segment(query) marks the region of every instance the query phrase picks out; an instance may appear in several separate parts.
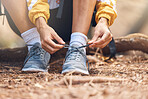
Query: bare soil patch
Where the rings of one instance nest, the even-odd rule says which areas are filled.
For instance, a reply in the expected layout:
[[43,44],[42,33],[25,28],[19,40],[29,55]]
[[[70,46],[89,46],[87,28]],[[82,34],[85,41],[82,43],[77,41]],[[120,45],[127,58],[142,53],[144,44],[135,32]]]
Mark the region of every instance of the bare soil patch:
[[[103,55],[98,54],[97,56],[89,55],[90,67],[90,76],[73,75],[69,74],[70,75],[64,75],[60,74],[62,69],[63,60],[63,56],[62,56],[55,60],[52,60],[50,64],[49,73],[30,73],[32,74],[23,73],[20,71],[23,65],[23,62],[1,62],[0,65],[0,99],[48,99],[46,98],[53,99],[100,99],[104,98],[111,99],[147,99],[148,97],[148,93],[147,95],[148,89],[148,55],[141,52],[136,51],[132,51],[127,53],[122,54],[118,54],[116,60],[112,60],[111,63],[107,63],[103,61],[104,57],[101,56]],[[55,57],[54,55],[53,58]]]

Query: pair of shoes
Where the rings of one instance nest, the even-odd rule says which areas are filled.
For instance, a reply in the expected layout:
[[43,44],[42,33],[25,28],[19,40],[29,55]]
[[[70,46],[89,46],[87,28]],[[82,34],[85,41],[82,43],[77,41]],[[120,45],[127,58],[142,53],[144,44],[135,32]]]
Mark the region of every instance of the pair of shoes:
[[[50,59],[51,55],[43,49],[42,49],[40,44],[39,43],[35,43],[31,48],[30,51],[27,56],[24,63],[24,67],[23,67],[22,71],[29,72],[47,72],[48,67],[48,63]],[[77,45],[74,45],[70,47],[66,55],[65,62],[63,65],[63,67],[62,74],[69,73],[67,72],[72,72],[80,74],[84,74],[88,75],[89,73],[87,69],[86,62],[87,61],[86,54],[84,51],[84,49],[79,49]]]

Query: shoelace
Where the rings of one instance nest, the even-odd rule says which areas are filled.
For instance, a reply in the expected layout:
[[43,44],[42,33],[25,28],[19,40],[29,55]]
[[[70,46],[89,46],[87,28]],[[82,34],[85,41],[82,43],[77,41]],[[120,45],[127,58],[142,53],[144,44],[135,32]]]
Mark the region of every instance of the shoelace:
[[24,62],[25,65],[27,61],[34,55],[36,55],[36,56],[44,53],[44,52],[41,47],[33,44],[26,44],[26,46],[34,46],[34,50],[36,51],[28,53],[30,54],[29,57],[28,56]]
[[[63,47],[66,48],[71,48],[71,50],[69,54],[68,54],[66,58],[65,56],[65,60],[72,52],[79,51],[84,58],[85,58],[87,63],[88,63],[88,72],[89,70],[89,62],[87,57],[85,57],[87,56],[83,54],[80,50],[82,48],[87,47],[91,44],[87,44],[79,47],[74,47],[67,44],[60,44],[65,46]],[[33,44],[26,44],[26,46],[35,46],[34,50],[35,49],[39,48],[38,49],[38,50],[33,52],[33,53],[29,55],[29,58],[28,56],[24,63],[25,65],[26,63],[29,59],[30,58],[34,55],[39,53],[37,52],[39,52],[43,53],[42,48],[38,46],[36,46]]]
[[89,70],[89,63],[88,59],[85,54],[82,53],[80,49],[86,47],[87,47],[91,44],[87,44],[79,47],[74,47],[67,44],[61,44],[64,45],[64,48],[71,48],[71,49],[70,53],[67,54],[65,58],[65,60],[66,60],[68,56],[72,53],[77,51],[85,58],[87,63],[88,63],[88,72]]

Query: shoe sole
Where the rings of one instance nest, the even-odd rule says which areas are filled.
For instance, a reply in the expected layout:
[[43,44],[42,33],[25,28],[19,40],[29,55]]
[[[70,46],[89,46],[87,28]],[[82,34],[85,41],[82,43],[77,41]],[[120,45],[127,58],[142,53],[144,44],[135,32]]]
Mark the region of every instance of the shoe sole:
[[61,74],[66,75],[71,75],[69,74],[75,75],[88,76],[89,76],[89,74],[85,74],[80,72],[75,72],[69,73],[71,72],[66,72]]
[[22,69],[22,72],[33,73],[44,72],[48,72],[48,70],[38,69],[33,68],[29,68],[27,69]]
[[77,75],[88,76],[90,74],[88,73],[87,73],[81,70],[69,70],[67,71],[62,71],[63,76],[64,75],[68,74]]

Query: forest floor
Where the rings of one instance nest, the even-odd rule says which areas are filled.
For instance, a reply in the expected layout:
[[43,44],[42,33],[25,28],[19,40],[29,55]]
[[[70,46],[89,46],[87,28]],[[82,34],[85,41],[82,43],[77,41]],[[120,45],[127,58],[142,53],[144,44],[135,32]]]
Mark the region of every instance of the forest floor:
[[134,51],[130,51],[132,52],[118,54],[116,61],[115,59],[111,61],[108,63],[103,61],[103,57],[99,54],[95,56],[90,55],[88,56],[90,64],[90,75],[88,76],[76,75],[69,74],[65,75],[60,74],[62,69],[63,60],[64,58],[63,57],[59,59],[52,61],[51,60],[50,67],[48,73],[25,73],[21,72],[21,69],[23,65],[23,62],[0,62],[0,99],[105,99],[148,99],[148,55],[141,52]]
[[[148,99],[148,54],[136,51],[129,51],[131,52],[121,53],[116,56],[117,60],[113,60],[108,63],[103,61],[104,60],[101,54],[96,55],[98,56],[88,55],[90,66],[90,76],[74,75],[69,74],[65,75],[61,75],[63,61],[64,59],[64,54],[61,58],[59,55],[55,55],[50,63],[50,67],[48,73],[25,73],[21,72],[23,65],[23,61],[16,61],[12,62],[6,61],[0,61],[0,99]],[[111,28],[112,32],[115,37],[119,37],[127,35],[133,26],[137,21],[143,15],[145,7],[147,6],[147,0],[118,0],[117,5],[118,16],[114,24]],[[1,37],[8,39],[0,39],[0,42],[3,42],[4,45],[9,42],[12,44],[20,45],[18,43],[24,42],[19,39],[14,38],[17,41],[13,41],[13,38],[17,35],[12,33],[8,27],[8,23],[6,21],[5,25],[0,24]],[[148,34],[148,21],[145,20],[146,23],[140,31],[139,33]],[[0,17],[0,21],[1,23],[4,17]],[[10,47],[13,45],[9,46]]]

